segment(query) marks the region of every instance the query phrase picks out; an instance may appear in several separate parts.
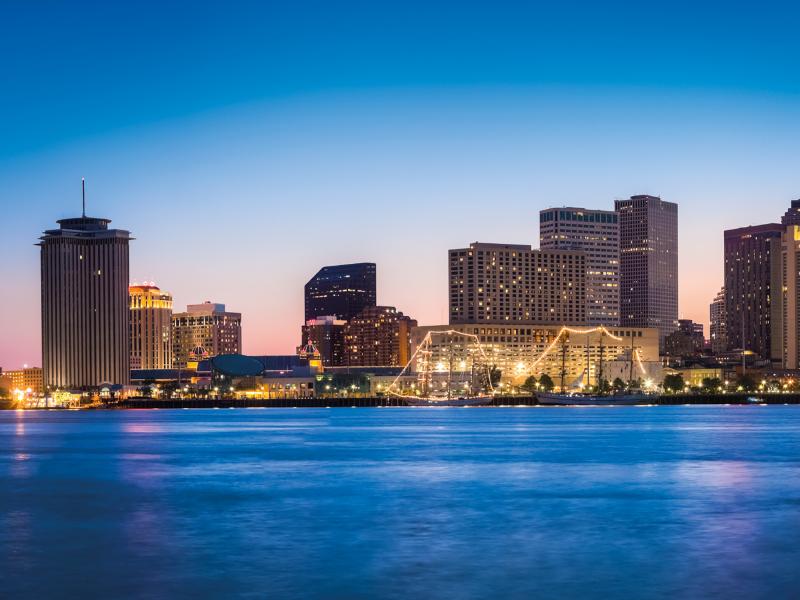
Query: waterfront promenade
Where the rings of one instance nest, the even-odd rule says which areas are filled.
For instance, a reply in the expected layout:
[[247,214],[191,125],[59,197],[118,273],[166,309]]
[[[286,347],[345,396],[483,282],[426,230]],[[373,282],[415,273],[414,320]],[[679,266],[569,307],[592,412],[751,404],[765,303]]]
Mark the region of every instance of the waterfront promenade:
[[[405,399],[393,397],[353,397],[351,398],[313,398],[243,399],[225,398],[208,400],[204,399],[178,399],[156,400],[144,398],[131,398],[120,403],[120,408],[197,408],[230,407],[296,407],[317,408],[358,407],[391,407],[406,406]],[[664,394],[650,396],[642,403],[649,405],[669,405],[750,404],[754,403],[782,405],[786,404],[795,405],[800,404],[800,394],[775,394],[736,393],[732,394]],[[491,406],[499,407],[514,406],[540,406],[534,396],[515,395],[513,396],[498,396],[493,399]]]

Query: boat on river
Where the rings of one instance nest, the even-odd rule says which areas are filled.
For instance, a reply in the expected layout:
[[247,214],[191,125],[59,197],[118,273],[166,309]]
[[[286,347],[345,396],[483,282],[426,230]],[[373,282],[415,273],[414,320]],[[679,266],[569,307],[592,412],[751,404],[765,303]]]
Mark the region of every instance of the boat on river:
[[478,396],[476,397],[444,397],[440,398],[432,397],[405,397],[405,400],[409,406],[442,407],[459,407],[482,406],[491,404],[493,398],[490,396]]
[[643,393],[615,394],[603,395],[595,394],[541,393],[537,393],[536,397],[539,404],[544,405],[577,406],[611,406],[626,405],[649,404],[650,395]]

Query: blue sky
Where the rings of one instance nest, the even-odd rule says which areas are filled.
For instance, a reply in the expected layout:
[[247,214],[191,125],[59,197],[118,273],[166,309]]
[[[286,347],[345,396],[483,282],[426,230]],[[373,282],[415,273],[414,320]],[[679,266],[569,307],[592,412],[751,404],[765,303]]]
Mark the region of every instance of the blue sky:
[[513,3],[153,3],[5,2],[0,9],[0,186],[4,211],[0,273],[19,293],[3,295],[1,317],[0,366],[39,362],[37,234],[56,220],[79,210],[80,177],[87,177],[89,209],[134,232],[131,278],[152,280],[173,293],[178,305],[211,298],[245,314],[245,351],[289,353],[297,342],[302,316],[302,285],[320,265],[370,259],[378,263],[379,299],[431,325],[446,317],[446,250],[478,240],[537,244],[539,209],[564,204],[610,207],[614,198],[649,192],[680,203],[681,314],[707,321],[707,304],[722,281],[721,250],[723,228],[776,220],[800,190],[800,54],[796,42],[800,9],[788,3],[745,4]]

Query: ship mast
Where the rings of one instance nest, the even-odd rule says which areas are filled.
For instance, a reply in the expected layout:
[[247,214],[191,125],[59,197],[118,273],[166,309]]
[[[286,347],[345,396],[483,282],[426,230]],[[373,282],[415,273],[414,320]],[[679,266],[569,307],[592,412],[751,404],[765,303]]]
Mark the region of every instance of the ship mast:
[[598,393],[602,394],[603,390],[603,362],[604,354],[603,339],[605,331],[601,328],[600,332],[599,355],[599,360],[598,381],[597,385],[598,389]]
[[586,336],[586,386],[587,390],[591,386],[590,371],[590,347],[589,343],[590,335],[587,329]]
[[633,382],[634,355],[635,350],[634,345],[634,339],[633,332],[631,332],[631,343],[630,354],[629,377],[629,386],[631,386]]
[[451,392],[452,370],[453,357],[452,354],[452,335],[448,334],[449,361],[448,370],[447,392],[447,396],[448,402],[451,398]]

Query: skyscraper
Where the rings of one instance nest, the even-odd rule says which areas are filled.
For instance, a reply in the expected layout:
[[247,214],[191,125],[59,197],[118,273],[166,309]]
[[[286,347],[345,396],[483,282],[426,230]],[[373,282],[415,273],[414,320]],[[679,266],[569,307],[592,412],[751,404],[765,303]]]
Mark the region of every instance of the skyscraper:
[[540,248],[547,249],[581,250],[586,253],[586,315],[587,323],[614,326],[619,325],[619,230],[618,215],[613,211],[566,207],[548,209],[540,211]]
[[773,289],[779,286],[780,294],[775,294],[775,300],[778,305],[777,310],[772,311],[774,319],[771,325],[772,336],[777,339],[772,344],[773,350],[780,350],[780,367],[787,369],[800,369],[800,220],[797,224],[791,224],[786,226],[782,234],[781,245],[780,268],[773,272],[775,277],[780,277],[780,282],[773,280]]
[[646,195],[636,195],[628,199],[615,201],[615,209],[619,215],[620,237],[620,325],[630,327],[653,327],[659,329],[659,343],[663,351],[665,336],[677,329],[678,304],[678,204],[664,201],[657,197]]
[[778,359],[780,355],[780,337],[772,335],[772,325],[778,320],[779,302],[774,302],[773,292],[779,296],[780,279],[779,275],[781,239],[784,227],[780,224],[774,223],[724,231],[724,276],[727,349],[752,351],[762,360]]
[[241,329],[241,313],[226,312],[225,304],[207,302],[202,304],[188,305],[186,312],[173,314],[172,318],[173,330],[173,365],[177,368],[185,368],[187,363],[224,354],[238,354],[242,352]]
[[313,278],[305,284],[305,321],[332,315],[338,319],[349,320],[364,309],[376,306],[376,265],[372,263],[357,263],[345,265],[326,266],[319,270]]
[[709,329],[711,349],[714,354],[720,354],[728,350],[726,331],[725,292],[724,286],[717,294],[710,305],[710,329]]
[[41,288],[43,381],[46,388],[86,389],[105,384],[129,384],[129,320],[128,296],[130,235],[128,231],[108,228],[109,219],[88,217],[84,216],[59,220],[59,229],[45,231],[38,244],[41,248]]
[[786,226],[791,225],[800,225],[800,199],[791,201],[790,207],[783,216],[781,221],[782,225]]
[[449,295],[450,323],[493,323],[502,324],[525,323],[586,324],[586,256],[584,252],[569,250],[534,250],[528,245],[493,244],[474,242],[467,248],[449,250]]
[[162,291],[154,285],[135,285],[129,287],[130,305],[130,360],[132,369],[167,369],[172,367],[172,311],[173,303],[171,294]]

